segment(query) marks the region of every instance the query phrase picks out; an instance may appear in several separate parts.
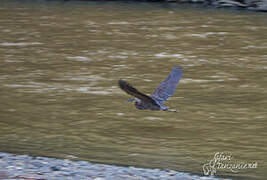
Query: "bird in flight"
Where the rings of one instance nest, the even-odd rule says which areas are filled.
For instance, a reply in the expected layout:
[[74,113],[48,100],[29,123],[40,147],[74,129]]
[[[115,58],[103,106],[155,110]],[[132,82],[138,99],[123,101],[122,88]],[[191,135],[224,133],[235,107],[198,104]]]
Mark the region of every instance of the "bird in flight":
[[135,88],[127,82],[123,80],[119,80],[118,84],[120,88],[128,94],[135,97],[135,98],[127,100],[130,102],[133,102],[137,109],[144,110],[159,110],[166,111],[177,112],[177,110],[169,109],[169,107],[165,106],[164,105],[165,101],[171,96],[173,95],[178,84],[183,75],[183,71],[181,67],[177,66],[174,66],[171,72],[168,76],[154,91],[151,96],[149,96],[140,92]]

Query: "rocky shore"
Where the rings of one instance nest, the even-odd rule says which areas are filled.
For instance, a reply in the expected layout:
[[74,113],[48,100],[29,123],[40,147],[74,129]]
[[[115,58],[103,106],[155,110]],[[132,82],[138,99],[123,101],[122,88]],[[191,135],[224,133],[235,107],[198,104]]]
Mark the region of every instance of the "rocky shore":
[[218,8],[223,8],[240,9],[245,9],[253,11],[256,11],[267,12],[267,0],[188,0],[189,1],[196,2],[200,1],[200,3],[202,3],[208,6],[212,6]]
[[[267,12],[267,0],[134,0],[137,1],[158,2],[163,2],[182,3],[192,3],[203,4],[204,6],[211,7],[220,8],[235,9],[239,9],[239,10],[243,9],[252,11]],[[70,1],[68,0],[63,0],[66,1]],[[122,1],[124,0],[120,0]]]
[[108,165],[92,163],[85,161],[73,161],[65,159],[62,160],[60,159],[41,157],[33,157],[26,155],[15,155],[13,154],[0,152],[0,179],[11,180],[148,180],[154,180],[219,180],[219,178],[203,176],[203,177],[175,171],[171,170],[150,169],[131,167],[124,167],[112,165]]
[[[254,11],[267,12],[267,0],[162,0],[167,2],[186,3],[195,3],[204,4],[202,5],[218,8],[239,9],[244,9]],[[153,1],[163,1],[161,0],[150,0]]]

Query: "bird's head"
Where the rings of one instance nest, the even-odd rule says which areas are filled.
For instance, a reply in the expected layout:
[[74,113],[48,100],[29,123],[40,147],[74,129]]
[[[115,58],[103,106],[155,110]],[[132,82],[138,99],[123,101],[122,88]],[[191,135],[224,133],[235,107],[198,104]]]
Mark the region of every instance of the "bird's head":
[[139,102],[141,101],[137,98],[131,98],[133,99],[128,99],[128,102]]
[[145,109],[145,108],[141,100],[137,98],[131,98],[133,99],[129,99],[128,102],[134,102],[134,104],[136,108],[141,110]]

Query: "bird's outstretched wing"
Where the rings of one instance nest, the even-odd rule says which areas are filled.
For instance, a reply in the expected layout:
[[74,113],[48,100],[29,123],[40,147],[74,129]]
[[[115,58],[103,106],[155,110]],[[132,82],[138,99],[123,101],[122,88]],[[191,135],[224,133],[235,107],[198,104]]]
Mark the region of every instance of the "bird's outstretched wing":
[[166,79],[162,82],[161,83],[155,90],[152,94],[151,97],[157,101],[160,105],[163,105],[166,100],[171,96],[173,95],[178,84],[180,79],[181,79],[183,75],[183,71],[181,67],[173,67],[173,68],[171,72]]
[[145,103],[148,104],[155,105],[159,106],[158,105],[155,101],[155,100],[148,96],[140,92],[135,88],[125,81],[120,79],[118,83],[120,88],[128,94],[133,96],[139,99]]

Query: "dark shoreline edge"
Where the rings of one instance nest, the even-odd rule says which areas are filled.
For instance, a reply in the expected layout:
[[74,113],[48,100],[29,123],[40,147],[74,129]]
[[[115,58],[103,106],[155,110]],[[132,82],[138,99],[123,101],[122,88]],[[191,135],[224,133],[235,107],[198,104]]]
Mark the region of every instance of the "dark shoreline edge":
[[[186,4],[201,4],[206,7],[222,8],[229,9],[242,10],[246,10],[260,12],[267,12],[267,0],[60,0],[65,2],[72,1],[96,1],[100,2],[107,1],[113,1],[128,2],[132,1],[133,2],[154,2],[152,3],[159,2],[169,3]],[[45,0],[48,1],[52,1],[50,0]]]
[[61,159],[42,157],[34,157],[26,155],[17,155],[9,153],[0,152],[0,179],[20,179],[43,180],[49,180],[51,179],[56,180],[69,179],[76,180],[80,179],[111,180],[120,180],[124,179],[131,180],[161,179],[176,180],[221,180],[223,179],[209,176],[202,176],[194,175],[187,173],[180,172],[172,170],[151,169],[145,168],[139,168],[131,166],[127,167],[94,163],[92,163],[85,161],[74,161],[66,159]]

